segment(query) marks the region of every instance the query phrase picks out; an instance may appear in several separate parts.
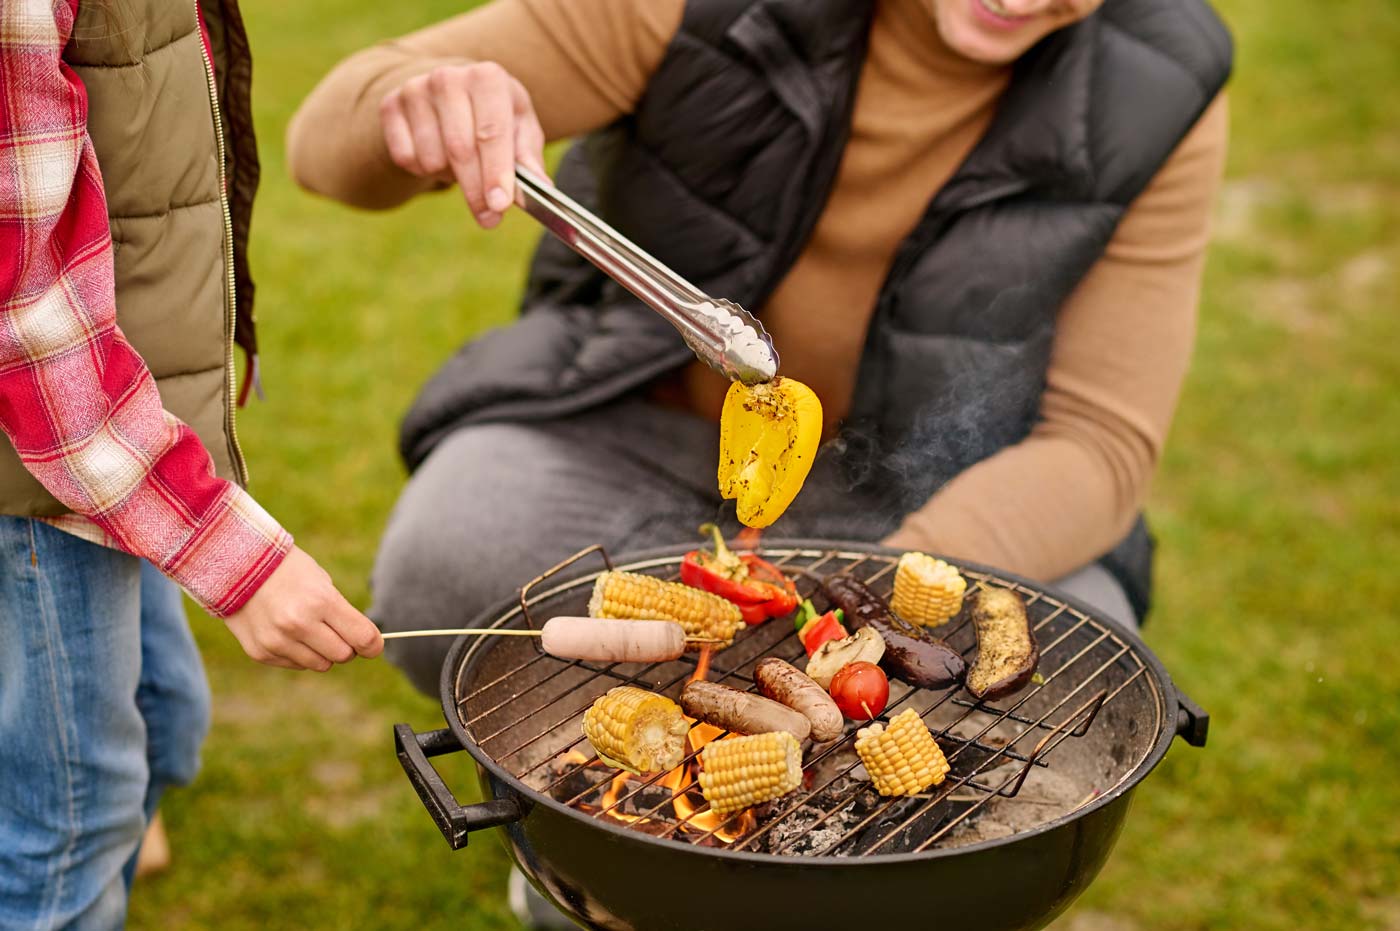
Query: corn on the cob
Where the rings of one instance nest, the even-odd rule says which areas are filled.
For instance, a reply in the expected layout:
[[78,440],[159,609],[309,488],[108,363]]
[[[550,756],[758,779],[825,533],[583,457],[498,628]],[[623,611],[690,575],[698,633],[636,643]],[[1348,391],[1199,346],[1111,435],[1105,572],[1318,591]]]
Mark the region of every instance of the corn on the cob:
[[900,558],[895,575],[894,590],[890,605],[896,614],[920,626],[934,626],[948,622],[961,608],[967,583],[955,568],[943,561],[919,552],[907,552]]
[[884,796],[913,795],[943,781],[950,767],[936,741],[918,713],[910,707],[890,720],[888,727],[877,724],[858,730],[855,748],[879,793]]
[[717,740],[707,744],[700,754],[702,768],[698,778],[703,795],[715,813],[725,814],[780,797],[798,787],[802,780],[801,753],[798,741],[788,732],[770,732],[761,734]]
[[727,647],[742,624],[740,609],[734,604],[716,595],[676,582],[667,581],[643,574],[620,571],[609,571],[601,574],[596,581],[588,608],[591,617],[628,619],[671,620],[680,623],[688,636],[718,640],[716,648]]
[[689,726],[679,705],[667,698],[635,687],[621,686],[612,689],[594,702],[584,715],[582,730],[601,760],[610,765],[639,774],[673,769],[680,764],[685,752],[685,739]]

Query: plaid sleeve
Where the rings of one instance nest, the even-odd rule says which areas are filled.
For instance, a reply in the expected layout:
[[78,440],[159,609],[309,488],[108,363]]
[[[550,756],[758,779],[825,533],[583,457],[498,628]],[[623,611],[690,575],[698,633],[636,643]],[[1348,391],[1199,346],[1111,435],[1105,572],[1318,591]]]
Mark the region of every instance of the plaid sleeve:
[[96,525],[115,546],[153,562],[217,617],[240,608],[284,558],[292,538],[240,488],[215,476],[210,456],[191,429],[164,410],[152,375],[116,325],[112,245],[101,178],[86,127],[86,95],[81,82],[59,57],[72,28],[77,0],[3,0],[0,4],[0,423],[25,465],[58,500]]

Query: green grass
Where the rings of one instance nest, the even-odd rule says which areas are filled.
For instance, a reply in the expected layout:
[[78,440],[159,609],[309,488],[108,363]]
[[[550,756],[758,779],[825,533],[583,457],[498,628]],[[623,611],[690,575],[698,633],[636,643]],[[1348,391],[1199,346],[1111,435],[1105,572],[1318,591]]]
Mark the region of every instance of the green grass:
[[[1239,42],[1230,176],[1209,266],[1197,356],[1151,502],[1161,540],[1159,607],[1147,635],[1183,688],[1214,714],[1210,749],[1176,748],[1142,790],[1111,862],[1065,923],[1075,929],[1400,928],[1400,714],[1396,638],[1400,592],[1400,274],[1400,6],[1381,0],[1320,4],[1297,0],[1222,0]],[[534,228],[514,217],[495,235],[475,232],[455,196],[428,198],[390,215],[360,215],[298,193],[286,178],[280,147],[285,123],[301,97],[338,57],[368,42],[455,13],[461,4],[418,1],[386,5],[244,0],[258,61],[255,95],[265,169],[253,247],[268,398],[240,420],[258,494],[362,606],[376,541],[404,477],[394,452],[396,423],[417,387],[466,336],[510,319]],[[216,697],[216,719],[200,781],[164,804],[176,864],[134,891],[133,928],[513,928],[502,895],[507,859],[492,836],[478,836],[464,853],[450,853],[396,766],[388,727],[397,720],[432,728],[441,712],[380,662],[360,662],[320,678],[253,666],[216,621],[196,620]],[[469,793],[469,767],[449,758],[440,761],[450,783]]]

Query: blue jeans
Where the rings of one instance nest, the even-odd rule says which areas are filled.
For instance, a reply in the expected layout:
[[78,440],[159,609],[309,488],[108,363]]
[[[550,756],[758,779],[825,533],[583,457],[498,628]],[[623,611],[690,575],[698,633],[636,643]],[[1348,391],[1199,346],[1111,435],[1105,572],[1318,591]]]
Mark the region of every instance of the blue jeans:
[[189,783],[199,768],[199,747],[208,729],[210,699],[202,665],[185,617],[179,589],[148,564],[126,554],[91,544],[34,520],[0,516],[0,929],[109,929],[122,927],[135,856],[149,818],[166,786]]

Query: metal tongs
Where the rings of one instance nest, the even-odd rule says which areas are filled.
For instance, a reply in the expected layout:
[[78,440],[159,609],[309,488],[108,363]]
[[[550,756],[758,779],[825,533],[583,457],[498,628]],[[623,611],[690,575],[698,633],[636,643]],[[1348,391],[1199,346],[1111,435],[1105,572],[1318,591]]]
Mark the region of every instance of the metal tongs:
[[695,355],[728,378],[751,385],[771,381],[778,372],[778,356],[766,331],[750,313],[731,301],[708,296],[554,187],[548,179],[516,164],[517,203],[557,237],[664,317],[679,331]]

